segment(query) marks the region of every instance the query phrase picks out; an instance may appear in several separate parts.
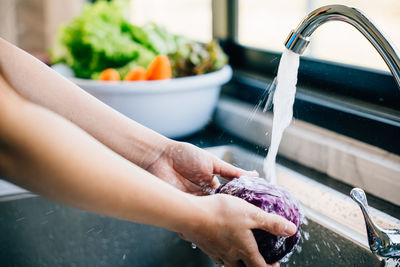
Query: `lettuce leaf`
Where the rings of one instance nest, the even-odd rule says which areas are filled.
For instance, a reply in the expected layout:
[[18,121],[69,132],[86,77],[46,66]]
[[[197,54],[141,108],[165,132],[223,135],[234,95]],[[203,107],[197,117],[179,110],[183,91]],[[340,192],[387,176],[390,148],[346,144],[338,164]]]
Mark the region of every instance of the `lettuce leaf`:
[[130,32],[124,31],[127,23],[122,14],[121,8],[117,1],[108,2],[104,1],[98,1],[95,3],[86,5],[80,16],[76,17],[67,25],[60,28],[56,37],[56,43],[51,52],[52,63],[64,62],[74,70],[76,77],[88,78],[95,72],[101,71],[107,68],[114,68],[121,67],[135,60],[136,64],[145,67],[151,62],[157,54],[141,44],[133,40],[133,36]]
[[87,3],[82,12],[69,23],[59,28],[56,37],[56,42],[50,52],[52,64],[65,63],[74,71],[76,77],[97,79],[101,71],[108,68],[115,68],[123,78],[132,67],[139,66],[147,68],[156,55],[161,54],[168,55],[171,61],[173,77],[196,75],[211,72],[222,68],[227,62],[227,57],[215,40],[206,45],[192,41],[182,36],[170,33],[165,28],[153,23],[148,23],[140,27],[132,24],[124,17],[124,13],[127,9],[127,0],[115,0],[111,1],[99,0],[94,3]]

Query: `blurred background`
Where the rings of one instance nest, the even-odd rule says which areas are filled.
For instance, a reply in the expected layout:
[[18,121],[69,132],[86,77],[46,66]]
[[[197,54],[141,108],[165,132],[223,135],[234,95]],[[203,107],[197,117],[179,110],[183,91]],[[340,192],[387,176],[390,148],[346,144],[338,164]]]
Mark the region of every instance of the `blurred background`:
[[[0,0],[0,36],[5,39],[42,58],[53,42],[56,30],[59,25],[66,23],[81,11],[86,1],[82,0]],[[267,50],[280,52],[283,48],[283,43],[289,31],[295,27],[307,13],[322,5],[333,4],[330,0],[283,0],[279,1],[265,0],[238,0],[239,6],[237,19],[238,27],[238,42],[243,45]],[[171,32],[184,35],[198,41],[207,42],[212,39],[212,0],[127,0],[130,4],[130,8],[127,13],[132,22],[139,25],[149,21],[155,22],[166,27]],[[386,65],[368,42],[359,32],[349,25],[342,23],[333,22],[323,26],[324,30],[317,30],[305,56],[314,58],[379,69],[387,70]],[[343,4],[356,7],[364,12],[392,41],[398,48],[400,44],[400,1],[396,0],[365,1],[349,0],[336,0],[334,4]]]

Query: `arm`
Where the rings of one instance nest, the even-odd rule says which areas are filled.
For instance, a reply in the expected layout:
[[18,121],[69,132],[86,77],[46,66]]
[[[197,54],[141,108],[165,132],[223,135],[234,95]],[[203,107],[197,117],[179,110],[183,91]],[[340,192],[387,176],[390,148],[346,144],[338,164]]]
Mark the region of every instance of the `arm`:
[[[77,125],[105,145],[130,161],[172,184],[183,191],[198,194],[202,194],[211,187],[215,188],[219,183],[213,174],[218,174],[224,177],[230,178],[242,175],[255,176],[255,172],[248,172],[232,166],[204,151],[187,144],[171,140],[129,119],[95,98],[30,55],[0,38],[0,67],[5,78],[16,91],[27,99],[37,104],[55,112]],[[186,164],[182,165],[179,161],[184,156]],[[197,170],[188,172],[189,168]]]
[[30,101],[51,110],[74,123],[104,144],[122,156],[145,169],[158,157],[169,141],[170,140],[149,129],[129,119],[103,103],[80,88],[70,81],[58,74],[50,68],[29,54],[0,38],[0,68],[4,77],[11,86],[21,95]]
[[[190,206],[184,203],[190,203],[194,200],[193,196],[184,193],[161,181],[142,169],[124,159],[107,148],[79,128],[54,113],[23,99],[10,90],[4,92],[5,82],[0,80],[0,89],[4,91],[0,98],[0,170],[13,182],[32,191],[62,203],[75,207],[123,219],[156,225],[177,231],[177,225],[187,220],[190,214],[186,209]],[[164,214],[166,209],[177,208],[176,219],[170,214]],[[157,221],[162,213],[164,220]]]
[[290,235],[295,233],[297,227],[279,216],[266,213],[260,209],[238,198],[225,195],[215,195],[204,197],[197,197],[180,191],[156,178],[113,152],[80,129],[58,115],[25,100],[15,93],[0,75],[0,170],[13,182],[56,201],[75,207],[131,221],[159,226],[181,233],[188,239],[193,241],[216,261],[223,260],[227,266],[238,266],[240,260],[248,266],[267,266],[259,253],[251,229],[262,229],[278,235]]

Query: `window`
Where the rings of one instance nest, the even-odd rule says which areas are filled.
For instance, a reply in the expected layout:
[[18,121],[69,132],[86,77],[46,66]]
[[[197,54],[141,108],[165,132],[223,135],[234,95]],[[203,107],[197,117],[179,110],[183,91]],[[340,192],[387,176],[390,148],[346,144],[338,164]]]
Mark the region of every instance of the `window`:
[[[241,44],[248,46],[252,46],[274,51],[282,51],[284,41],[291,30],[297,27],[303,17],[316,8],[326,5],[332,4],[332,1],[324,0],[302,0],[296,1],[284,0],[280,1],[264,0],[239,0],[239,34],[238,39]],[[384,70],[388,70],[387,66],[373,47],[355,28],[350,25],[340,22],[331,22],[324,25],[313,33],[311,42],[304,56],[332,61]],[[342,4],[354,7],[361,11],[372,20],[376,27],[386,34],[395,46],[400,49],[400,0],[362,1],[337,0],[333,4]]]
[[154,22],[164,26],[171,32],[183,35],[194,40],[205,42],[211,41],[212,37],[212,19],[211,0],[170,0],[166,1],[160,0],[131,0],[131,19],[133,23],[141,25],[147,22]]

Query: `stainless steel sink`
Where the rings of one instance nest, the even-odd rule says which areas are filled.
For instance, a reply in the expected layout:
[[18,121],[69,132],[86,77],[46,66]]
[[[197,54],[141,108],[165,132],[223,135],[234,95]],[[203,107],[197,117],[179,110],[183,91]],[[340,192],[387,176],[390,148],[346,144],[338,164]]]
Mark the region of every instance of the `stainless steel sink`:
[[142,267],[155,266],[169,267],[182,266],[215,266],[209,258],[198,249],[192,249],[190,244],[180,239],[177,234],[160,228],[123,221],[70,208],[51,202],[40,197],[25,195],[25,198],[15,200],[11,198],[0,200],[0,266],[134,266]]
[[[176,233],[155,227],[127,222],[66,207],[49,201],[34,195],[25,193],[16,195],[0,197],[0,266],[140,266],[215,266],[209,258],[198,249],[192,249],[191,244],[179,239]],[[308,216],[308,224],[302,226],[302,238],[299,246],[287,262],[280,265],[284,266],[382,266],[382,264],[366,247],[328,225],[315,220],[313,216]],[[237,147],[226,146],[224,147],[210,148],[209,151],[237,166],[247,169],[257,170],[262,174],[262,158]]]

